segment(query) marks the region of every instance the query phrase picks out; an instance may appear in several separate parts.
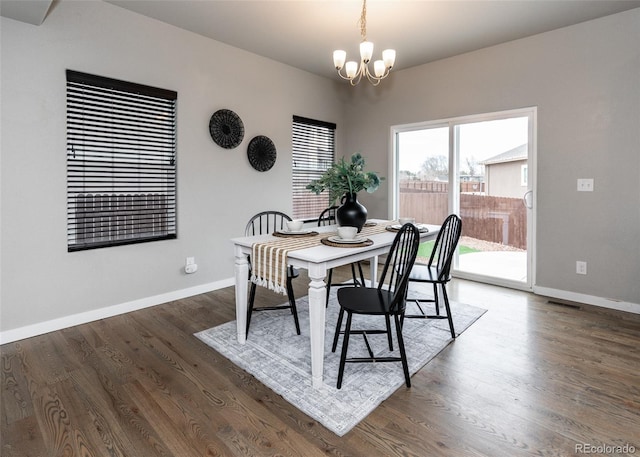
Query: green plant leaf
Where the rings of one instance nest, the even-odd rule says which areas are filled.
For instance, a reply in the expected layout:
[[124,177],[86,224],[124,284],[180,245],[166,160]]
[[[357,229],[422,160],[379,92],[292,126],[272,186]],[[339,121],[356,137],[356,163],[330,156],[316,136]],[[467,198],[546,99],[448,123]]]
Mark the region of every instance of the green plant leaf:
[[351,157],[349,162],[345,161],[344,157],[337,162],[331,165],[320,178],[309,183],[305,188],[312,192],[319,194],[328,190],[331,203],[340,200],[345,193],[357,193],[364,190],[369,193],[372,193],[379,188],[380,182],[386,178],[379,177],[377,173],[372,171],[364,172],[365,160],[360,153],[355,153]]

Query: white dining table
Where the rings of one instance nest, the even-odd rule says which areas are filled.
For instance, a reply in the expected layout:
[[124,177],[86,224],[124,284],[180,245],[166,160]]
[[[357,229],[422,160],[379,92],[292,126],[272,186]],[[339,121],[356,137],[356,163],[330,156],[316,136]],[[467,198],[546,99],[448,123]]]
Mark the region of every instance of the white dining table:
[[[388,252],[396,233],[391,231],[384,232],[366,236],[374,242],[371,246],[357,247],[335,247],[322,244],[307,248],[288,252],[287,260],[289,265],[307,270],[309,279],[308,298],[309,305],[312,384],[316,389],[322,385],[323,377],[325,333],[325,312],[326,286],[325,279],[330,269],[370,258],[370,276],[373,285],[377,277],[378,257]],[[237,340],[239,344],[246,344],[246,321],[249,268],[248,258],[254,243],[278,240],[274,235],[262,235],[233,238],[235,258],[235,285]],[[429,231],[421,234],[421,240],[426,241],[436,237],[440,227],[436,225],[427,225]],[[331,234],[336,231],[337,226],[312,227],[316,232]],[[368,221],[388,225],[391,221],[377,220]]]

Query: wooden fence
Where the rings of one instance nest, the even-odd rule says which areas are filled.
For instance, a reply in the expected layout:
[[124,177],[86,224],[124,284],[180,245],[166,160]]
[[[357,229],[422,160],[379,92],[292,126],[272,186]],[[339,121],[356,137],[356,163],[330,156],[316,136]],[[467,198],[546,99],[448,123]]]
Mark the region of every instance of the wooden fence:
[[[448,182],[432,181],[415,181],[403,180],[401,183],[401,191],[405,191],[409,192],[413,191],[426,192],[435,192],[448,193]],[[467,193],[471,193],[476,192],[481,193],[485,191],[485,182],[469,181],[460,183],[460,192]]]
[[[461,216],[463,220],[463,228],[462,235],[510,246],[521,249],[526,249],[526,220],[527,214],[522,199],[517,198],[499,197],[471,194],[461,194],[460,198]],[[400,187],[400,216],[415,217],[416,221],[435,224],[441,223],[448,216],[448,193],[437,192]]]

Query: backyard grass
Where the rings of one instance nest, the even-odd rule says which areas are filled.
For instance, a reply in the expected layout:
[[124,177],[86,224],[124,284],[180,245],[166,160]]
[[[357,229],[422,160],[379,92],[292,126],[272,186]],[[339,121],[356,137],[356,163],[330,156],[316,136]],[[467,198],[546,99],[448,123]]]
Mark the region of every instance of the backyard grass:
[[[431,254],[435,241],[427,241],[429,242],[422,243],[419,248],[418,253],[418,257],[428,258]],[[470,253],[476,252],[480,252],[479,250],[459,244],[458,247],[458,251],[460,255]]]

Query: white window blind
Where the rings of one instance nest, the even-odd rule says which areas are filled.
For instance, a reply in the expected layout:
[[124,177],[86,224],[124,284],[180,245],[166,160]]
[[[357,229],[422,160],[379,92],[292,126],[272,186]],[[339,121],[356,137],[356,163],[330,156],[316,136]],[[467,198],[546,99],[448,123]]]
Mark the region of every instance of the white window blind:
[[67,242],[69,251],[73,251],[140,242],[176,238],[176,112],[177,92],[67,70]]
[[293,116],[292,182],[293,208],[293,219],[317,219],[321,212],[329,206],[329,197],[327,192],[317,195],[306,189],[307,184],[317,179],[331,166],[335,158],[335,134],[336,124],[306,118],[298,116]]

